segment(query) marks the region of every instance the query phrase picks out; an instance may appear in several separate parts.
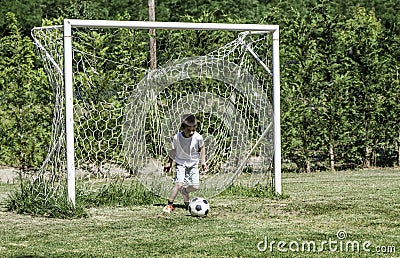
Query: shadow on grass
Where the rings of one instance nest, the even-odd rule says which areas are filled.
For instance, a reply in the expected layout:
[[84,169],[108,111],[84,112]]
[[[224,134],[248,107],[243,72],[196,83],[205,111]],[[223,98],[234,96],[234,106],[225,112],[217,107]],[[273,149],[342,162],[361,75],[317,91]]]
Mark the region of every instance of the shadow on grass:
[[[174,208],[187,210],[186,206],[183,204],[174,204],[176,203],[173,204]],[[167,204],[165,203],[156,203],[158,204],[153,204],[153,206],[162,207],[163,207]]]

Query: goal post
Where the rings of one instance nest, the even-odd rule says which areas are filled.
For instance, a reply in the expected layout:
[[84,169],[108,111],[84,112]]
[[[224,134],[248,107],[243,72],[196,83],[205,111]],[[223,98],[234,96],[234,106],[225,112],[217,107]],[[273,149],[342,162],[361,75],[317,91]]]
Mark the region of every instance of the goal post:
[[273,56],[273,108],[274,112],[273,112],[274,138],[273,142],[274,144],[274,177],[275,181],[274,184],[276,193],[282,194],[281,171],[281,137],[280,114],[280,73],[279,50],[279,27],[273,33],[273,46],[272,48]]
[[207,23],[190,23],[168,22],[125,21],[99,20],[80,20],[66,19],[64,22],[64,58],[65,62],[64,67],[66,104],[66,154],[68,174],[68,196],[72,203],[75,204],[75,185],[74,146],[73,107],[72,62],[72,27],[120,28],[155,29],[169,29],[210,30],[233,30],[240,31],[263,32],[267,31],[272,32],[272,49],[273,55],[272,60],[273,68],[272,72],[273,82],[273,128],[274,158],[274,179],[275,193],[282,194],[281,179],[281,148],[280,115],[280,74],[279,51],[279,25],[243,24],[229,24]]
[[[171,30],[202,30],[247,32],[249,34],[272,34],[271,70],[269,70],[269,64],[255,53],[252,53],[252,44],[244,45],[259,65],[263,67],[265,73],[272,77],[272,96],[268,98],[259,96],[264,90],[257,90],[258,83],[254,76],[240,66],[231,64],[231,60],[227,61],[221,61],[220,57],[200,57],[190,60],[182,59],[179,64],[173,63],[162,71],[148,72],[142,83],[144,87],[150,87],[152,92],[161,88],[157,84],[160,78],[152,79],[154,75],[161,77],[165,74],[176,74],[179,69],[186,69],[184,73],[199,73],[194,76],[203,80],[210,75],[208,70],[214,68],[223,70],[211,75],[220,80],[225,80],[225,84],[247,84],[252,85],[250,89],[235,88],[224,95],[228,100],[223,100],[213,92],[208,90],[204,93],[197,93],[183,97],[191,100],[195,97],[203,98],[205,102],[192,104],[188,107],[181,108],[180,110],[195,110],[196,105],[201,106],[209,102],[213,106],[222,105],[228,110],[218,111],[220,116],[228,116],[229,121],[222,124],[230,130],[243,130],[240,120],[239,115],[235,113],[235,103],[231,103],[228,96],[230,92],[236,96],[231,97],[241,106],[244,97],[254,92],[254,96],[249,96],[250,100],[245,100],[257,111],[242,111],[253,118],[245,118],[250,121],[248,127],[255,123],[253,119],[262,120],[256,127],[261,131],[257,133],[260,139],[265,137],[272,123],[273,145],[273,161],[274,187],[276,193],[282,194],[281,179],[281,143],[280,120],[280,75],[279,52],[279,25],[247,24],[199,23],[167,22],[125,21],[103,20],[87,20],[65,19],[63,27],[63,77],[65,100],[65,154],[67,174],[67,190],[69,199],[75,206],[76,168],[75,160],[76,152],[76,144],[74,132],[74,64],[73,45],[74,35],[73,28],[111,28]],[[247,149],[247,144],[235,143],[235,139],[239,137],[241,142],[248,141],[257,144],[263,141],[249,139],[254,137],[246,136],[244,132],[229,136],[231,140],[228,144],[235,145],[232,152],[246,152],[233,155],[234,159],[249,159],[257,146]],[[224,185],[228,185],[231,180],[236,177],[238,168],[242,169],[245,163],[236,161],[237,168],[230,170],[233,176],[220,177],[214,180],[224,180]],[[272,113],[271,124],[260,116],[269,115],[267,107],[258,107],[271,98],[272,100]],[[133,123],[141,123],[146,117],[127,114],[127,117],[131,116]],[[134,110],[145,109],[147,104],[139,105],[135,102],[130,104]],[[133,148],[138,156],[142,155],[142,148],[136,148],[136,142],[126,148]],[[163,80],[163,84],[170,84],[183,79],[178,75],[172,82]],[[138,100],[149,97],[147,93],[138,93]],[[175,122],[176,118],[165,118],[165,124]],[[141,130],[129,127],[127,130],[128,134]],[[237,78],[220,78],[232,76],[230,74],[237,74]],[[204,110],[200,115],[214,111]],[[145,141],[144,136],[140,139],[138,143]],[[208,65],[197,65],[200,61]],[[258,155],[264,155],[264,151],[259,151]],[[220,120],[214,117],[208,121]],[[237,150],[241,148],[246,149],[247,152]],[[219,86],[219,91],[226,86]],[[173,105],[178,105],[179,99]],[[141,162],[137,167],[143,167]],[[172,131],[178,129],[172,127]],[[218,185],[219,191],[222,186]],[[202,77],[206,72],[207,76]]]

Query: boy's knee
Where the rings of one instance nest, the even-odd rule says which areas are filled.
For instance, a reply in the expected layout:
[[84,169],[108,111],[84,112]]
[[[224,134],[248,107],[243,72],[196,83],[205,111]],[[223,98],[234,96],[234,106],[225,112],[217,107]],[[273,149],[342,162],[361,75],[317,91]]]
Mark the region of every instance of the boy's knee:
[[200,189],[200,186],[198,185],[194,185],[192,186],[194,191],[196,191]]
[[181,190],[183,186],[183,184],[181,183],[176,183],[175,186],[176,189]]

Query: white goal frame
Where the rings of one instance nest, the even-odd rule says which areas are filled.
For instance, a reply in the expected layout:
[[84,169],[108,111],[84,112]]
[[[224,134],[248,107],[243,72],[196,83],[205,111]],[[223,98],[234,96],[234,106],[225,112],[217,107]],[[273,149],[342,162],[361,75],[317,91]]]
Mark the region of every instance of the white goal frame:
[[202,30],[246,31],[257,33],[264,32],[272,33],[272,54],[273,108],[273,133],[274,155],[273,163],[275,192],[278,194],[282,194],[281,177],[281,139],[280,116],[280,74],[279,51],[279,25],[247,24],[202,23],[163,22],[137,21],[94,20],[65,19],[63,27],[64,35],[63,34],[64,44],[64,77],[65,93],[66,145],[66,151],[68,195],[69,200],[75,205],[75,163],[74,134],[74,123],[73,116],[74,112],[73,103],[73,67],[72,44],[72,27],[79,27],[114,28],[151,29],[169,29]]

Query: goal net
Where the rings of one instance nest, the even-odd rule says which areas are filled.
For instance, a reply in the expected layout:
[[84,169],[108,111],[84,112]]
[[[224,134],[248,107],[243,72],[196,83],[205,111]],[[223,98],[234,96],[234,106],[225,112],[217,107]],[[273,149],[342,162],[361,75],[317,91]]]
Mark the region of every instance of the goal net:
[[[205,174],[201,174],[199,195],[209,198],[219,193],[235,181],[246,186],[264,185],[273,187],[274,179],[271,167],[274,153],[272,101],[273,97],[272,34],[276,27],[249,26],[231,25],[135,22],[99,21],[89,21],[67,20],[64,26],[54,26],[34,28],[31,33],[41,56],[54,91],[54,113],[52,135],[47,158],[33,180],[50,182],[55,189],[69,192],[70,199],[75,202],[75,187],[100,182],[106,183],[116,179],[136,177],[150,190],[158,195],[167,197],[173,185],[174,169],[164,174],[163,165],[167,162],[173,136],[179,131],[182,115],[190,113],[195,115],[198,121],[197,130],[205,139],[206,159],[209,169]],[[156,29],[156,47],[157,67],[149,68],[149,28]]]

